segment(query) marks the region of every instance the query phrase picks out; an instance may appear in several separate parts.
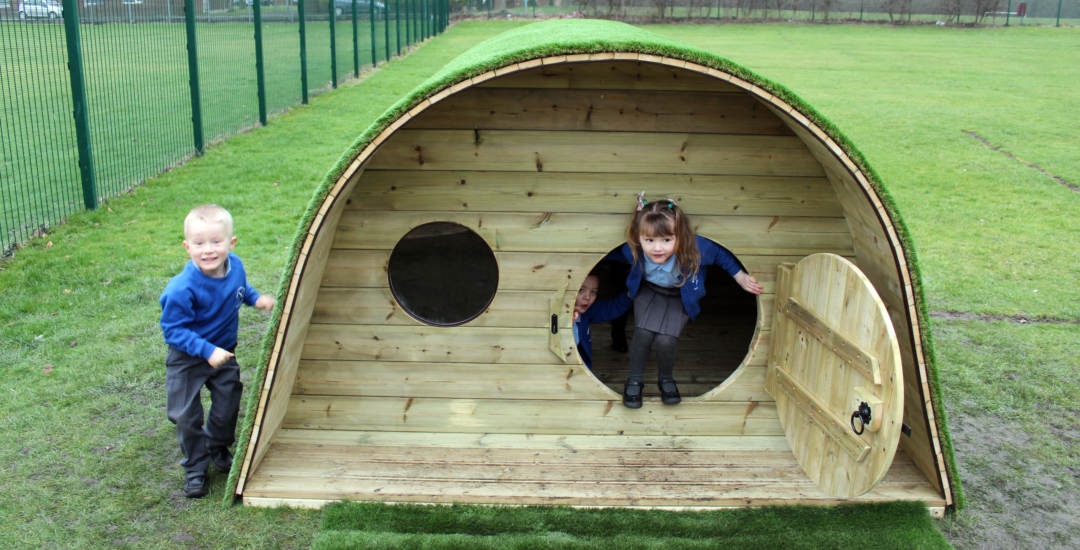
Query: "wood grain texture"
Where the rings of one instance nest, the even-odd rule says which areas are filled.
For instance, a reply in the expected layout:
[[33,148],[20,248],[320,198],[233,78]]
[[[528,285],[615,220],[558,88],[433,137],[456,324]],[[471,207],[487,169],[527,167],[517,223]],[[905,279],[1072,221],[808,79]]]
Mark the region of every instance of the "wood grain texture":
[[531,172],[667,173],[686,174],[817,177],[824,175],[820,165],[797,137],[789,136],[607,132],[524,131],[501,130],[402,130],[390,137],[368,164],[368,169],[425,170],[477,170]]
[[789,128],[771,112],[745,93],[691,92],[579,89],[548,89],[475,87],[441,101],[408,123],[406,129],[478,129],[681,132],[768,135],[791,135]]

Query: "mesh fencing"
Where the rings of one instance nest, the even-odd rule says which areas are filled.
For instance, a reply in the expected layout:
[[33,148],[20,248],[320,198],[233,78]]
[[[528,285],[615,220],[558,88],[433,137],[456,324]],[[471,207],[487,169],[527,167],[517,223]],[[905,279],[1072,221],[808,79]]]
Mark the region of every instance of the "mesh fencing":
[[203,151],[206,145],[256,125],[405,51],[410,45],[444,29],[448,22],[446,0],[189,0],[4,0],[0,4],[0,255],[11,254],[19,244],[46,231],[74,212],[97,205]]
[[756,22],[760,21],[851,22],[876,22],[963,25],[1080,25],[1080,2],[1075,0],[750,0],[460,0],[452,4],[456,16],[489,18],[530,17],[544,18],[566,16],[615,19],[633,22],[700,21]]

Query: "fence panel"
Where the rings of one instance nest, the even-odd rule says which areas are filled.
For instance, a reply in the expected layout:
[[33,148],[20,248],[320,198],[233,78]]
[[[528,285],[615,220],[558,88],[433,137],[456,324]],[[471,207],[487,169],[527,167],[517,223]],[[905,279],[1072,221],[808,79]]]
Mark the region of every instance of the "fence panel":
[[54,221],[82,208],[76,137],[72,116],[71,86],[67,67],[64,28],[58,19],[46,17],[23,20],[11,18],[0,24],[0,183],[0,200],[3,206],[0,215],[0,250],[8,250],[13,243],[23,241],[45,230]]
[[[184,0],[68,0],[66,9],[54,0],[0,0],[0,255],[10,254],[18,244],[43,233],[72,213],[119,194],[198,153],[199,143],[215,142],[261,122],[255,37],[255,1],[260,11],[266,111],[275,115],[307,99],[307,94],[322,91],[397,53],[398,22],[394,0],[190,0],[192,32],[187,31]],[[85,162],[90,193],[85,197],[69,67],[83,76],[87,122]],[[82,56],[70,63],[64,20],[72,25]],[[304,48],[301,44],[301,15],[306,19]],[[189,36],[197,54],[189,63]]]

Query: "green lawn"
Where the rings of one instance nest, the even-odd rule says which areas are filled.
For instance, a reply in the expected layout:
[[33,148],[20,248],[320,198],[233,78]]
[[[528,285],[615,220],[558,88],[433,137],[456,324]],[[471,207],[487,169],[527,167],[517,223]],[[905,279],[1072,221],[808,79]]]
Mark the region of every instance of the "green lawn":
[[[792,89],[832,120],[857,144],[894,195],[915,239],[934,322],[934,335],[946,406],[970,507],[938,525],[959,548],[1076,546],[1080,543],[1077,432],[1080,360],[1080,263],[1080,194],[965,133],[971,131],[1022,159],[1074,184],[1080,182],[1074,135],[1080,116],[1080,99],[1071,86],[1080,79],[1080,31],[1073,29],[962,29],[779,25],[648,27],[718,53]],[[180,494],[179,454],[172,426],[164,417],[163,354],[156,299],[168,278],[182,267],[181,220],[191,206],[212,201],[228,206],[236,218],[238,249],[256,289],[275,290],[299,218],[319,181],[349,144],[382,111],[461,51],[515,23],[462,23],[404,59],[393,62],[360,83],[321,96],[251,132],[242,134],[90,213],[80,213],[0,265],[0,481],[0,547],[124,547],[305,548],[321,522],[317,512],[220,507],[224,476],[213,478],[210,498],[192,502]],[[238,356],[249,381],[266,318],[249,309],[242,316]],[[1026,323],[982,320],[985,315],[1061,318],[1063,323]],[[426,539],[402,539],[400,544],[424,544]]]

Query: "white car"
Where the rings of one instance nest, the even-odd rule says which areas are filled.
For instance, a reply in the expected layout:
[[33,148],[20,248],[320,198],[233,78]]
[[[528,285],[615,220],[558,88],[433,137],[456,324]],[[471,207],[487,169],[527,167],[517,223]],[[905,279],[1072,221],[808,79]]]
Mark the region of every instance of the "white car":
[[62,5],[57,0],[24,0],[19,3],[18,14],[20,19],[35,18],[45,18],[54,19],[62,17]]

